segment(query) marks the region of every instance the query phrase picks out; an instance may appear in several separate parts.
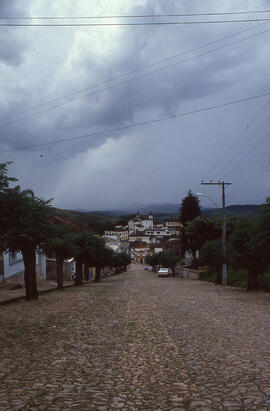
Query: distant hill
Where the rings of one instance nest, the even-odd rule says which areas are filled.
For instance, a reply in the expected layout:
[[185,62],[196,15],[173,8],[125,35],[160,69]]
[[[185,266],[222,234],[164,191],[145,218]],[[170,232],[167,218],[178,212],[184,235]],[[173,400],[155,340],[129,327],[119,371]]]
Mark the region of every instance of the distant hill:
[[64,219],[68,220],[77,224],[94,232],[99,234],[103,234],[106,229],[112,229],[119,222],[119,218],[116,218],[99,214],[93,214],[88,212],[84,212],[55,208],[53,208],[53,213],[58,216]]
[[125,216],[129,215],[134,214],[138,211],[143,215],[148,215],[149,211],[152,211],[153,215],[166,214],[174,214],[179,213],[179,204],[169,203],[154,203],[147,205],[135,205],[134,207],[130,206],[124,209],[112,210],[96,210],[92,211],[92,210],[77,209],[73,211],[77,212],[81,212],[89,214],[101,215],[111,217],[115,217]]
[[[230,205],[226,207],[226,215],[229,216],[248,216],[257,215],[260,213],[261,205]],[[203,208],[202,211],[202,215],[203,217],[222,216],[222,208]]]
[[[158,216],[165,216],[168,218],[176,218],[179,214],[179,204],[173,203],[152,203],[154,204],[144,205],[137,208],[133,207],[127,207],[127,209],[119,210],[97,210],[93,211],[87,210],[74,210],[71,212],[95,216],[102,217],[100,216],[117,219],[122,216],[126,216],[134,214],[138,211],[143,215],[148,215],[149,211],[152,211],[153,215]],[[239,216],[252,215],[257,215],[260,210],[261,205],[255,205],[250,204],[246,205],[230,205],[226,207],[226,212],[228,216],[239,215]],[[202,215],[205,217],[218,216],[222,215],[222,208],[202,208]]]
[[132,211],[122,210],[99,210],[97,211],[85,211],[87,214],[92,215],[96,215],[109,217],[114,218],[118,218],[122,216],[132,215]]
[[[179,204],[167,203],[155,203],[144,206],[146,205],[137,208],[137,209],[130,207],[124,210],[98,210],[92,211],[80,209],[78,210],[72,210],[54,209],[56,210],[55,214],[81,225],[89,228],[97,232],[101,232],[106,229],[112,229],[114,225],[119,224],[120,220],[120,217],[123,217],[122,224],[127,224],[127,216],[134,214],[138,211],[143,215],[148,215],[149,211],[151,210],[154,216],[161,221],[172,218],[175,219],[179,217]],[[249,204],[247,205],[230,205],[226,207],[226,216],[250,216],[259,214],[261,206]],[[202,208],[202,216],[207,218],[215,216],[222,217],[222,208]]]

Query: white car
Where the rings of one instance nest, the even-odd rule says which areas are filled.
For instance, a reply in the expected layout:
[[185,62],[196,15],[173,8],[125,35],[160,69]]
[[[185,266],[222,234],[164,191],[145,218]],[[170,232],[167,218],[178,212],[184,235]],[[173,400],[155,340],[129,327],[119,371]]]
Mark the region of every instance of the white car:
[[158,276],[161,277],[169,277],[173,275],[171,274],[173,274],[171,269],[169,268],[160,268],[158,272]]

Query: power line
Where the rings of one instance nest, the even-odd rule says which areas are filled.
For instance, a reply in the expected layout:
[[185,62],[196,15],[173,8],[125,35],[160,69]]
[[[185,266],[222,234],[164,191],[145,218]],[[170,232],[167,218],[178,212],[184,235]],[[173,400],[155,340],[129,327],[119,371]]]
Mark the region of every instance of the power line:
[[[184,51],[183,53],[179,53],[146,65],[140,68],[135,69],[131,71],[121,74],[110,79],[104,81],[73,92],[65,95],[61,97],[48,101],[39,105],[5,117],[1,118],[0,117],[0,121],[3,121],[15,116],[17,116],[33,110],[38,109],[47,105],[58,101],[65,98],[71,97],[75,95],[88,90],[105,84],[119,79],[154,66],[185,55],[190,53],[212,45],[217,43],[239,35],[244,33],[255,29],[269,23],[262,23],[250,28],[245,29],[224,37],[207,43],[202,44],[202,45],[189,50]],[[263,34],[270,31],[268,30],[263,32],[257,33],[253,36]],[[249,39],[250,37],[246,38]]]
[[[256,114],[253,118],[252,120],[244,129],[225,152],[218,160],[215,164],[210,170],[207,174],[208,175],[210,175],[211,174],[213,170],[215,170],[218,165],[219,165],[235,146],[242,138],[250,128],[253,125],[260,115],[265,109],[269,104],[269,101],[267,101],[263,106]],[[218,175],[215,175],[215,179],[217,176]]]
[[265,97],[270,95],[270,92],[265,93],[244,98],[232,101],[227,102],[220,104],[197,109],[191,111],[180,113],[173,115],[154,119],[149,121],[139,122],[124,126],[105,130],[98,131],[93,133],[82,135],[74,137],[61,139],[48,142],[19,147],[15,149],[7,150],[0,151],[0,154],[28,149],[38,147],[55,144],[72,141],[76,140],[113,132],[126,130],[132,128],[161,122],[167,120],[171,119],[178,118],[203,112],[225,107],[235,104],[238,104],[244,102],[251,101],[256,99]]
[[230,170],[230,172],[234,170],[246,159],[249,154],[253,151],[270,135],[268,131],[263,137],[263,138],[258,141],[249,151],[245,154],[244,155]]
[[90,27],[121,26],[154,26],[185,25],[204,24],[237,23],[245,23],[265,21],[270,21],[270,18],[255,18],[251,19],[226,20],[192,21],[182,21],[160,22],[145,22],[127,23],[129,22],[123,23],[30,23],[0,23],[0,27]]
[[[109,90],[124,84],[149,76],[162,70],[167,69],[171,67],[191,61],[199,57],[210,54],[214,52],[231,46],[255,37],[266,33],[270,31],[269,29],[263,31],[235,41],[231,43],[220,46],[211,50],[206,51],[195,56],[190,57],[185,60],[171,64],[132,78],[123,81],[82,96],[80,96],[70,101],[63,102],[61,103],[29,115],[18,118],[12,119],[12,118],[30,111],[40,108],[49,104],[60,100],[63,98],[71,96],[76,94],[80,92],[80,91],[72,93],[61,98],[57,99],[51,101],[38,106],[35,108],[24,110],[23,112],[8,116],[4,118],[0,119],[0,121],[11,118],[11,120],[3,124],[0,124],[0,127],[8,126],[22,120],[35,117],[52,110],[63,106],[98,94],[103,91]],[[103,84],[114,80],[108,80],[99,84]],[[204,45],[197,48],[193,50],[208,46]],[[147,66],[148,67],[152,65],[159,64],[157,63],[153,63]],[[139,69],[132,71],[134,72],[139,71],[144,69]],[[225,39],[221,39],[214,42],[223,41]],[[118,79],[124,75],[124,74],[117,77]],[[182,55],[188,53],[188,51],[182,54]],[[166,59],[161,61],[162,62],[168,59]],[[97,87],[93,86],[89,88]],[[234,34],[230,36],[237,35]],[[243,33],[239,32],[238,34]],[[246,31],[251,29],[247,29]],[[169,59],[174,57],[170,57]],[[225,37],[228,38],[229,36]]]
[[[214,41],[204,44],[200,46],[175,55],[144,66],[123,74],[104,81],[86,88],[78,90],[72,93],[68,94],[56,99],[48,101],[38,106],[30,108],[25,110],[6,117],[0,119],[1,122],[15,116],[17,116],[33,110],[55,102],[65,98],[70,97],[79,93],[99,86],[119,79],[121,78],[135,73],[170,60],[198,50],[227,39],[233,37],[261,26],[268,23],[262,23],[253,27],[234,33],[230,35]],[[270,31],[268,30],[260,33],[255,33],[255,36]],[[250,37],[246,38],[249,39]],[[171,66],[166,66],[169,67]]]
[[229,12],[219,12],[197,13],[187,13],[165,14],[152,14],[130,15],[116,15],[94,16],[35,16],[16,16],[12,17],[8,16],[4,16],[0,17],[0,20],[7,19],[14,20],[61,20],[84,19],[100,19],[123,18],[142,18],[179,17],[208,16],[231,15],[247,14],[270,13],[270,9],[265,10],[257,10]]
[[[270,118],[268,118],[259,129],[257,129],[255,133],[245,142],[245,146],[251,141],[263,130],[267,123],[269,123],[270,119]],[[232,163],[235,158],[237,158],[239,154],[243,153],[243,149],[241,149],[236,152],[236,154],[217,172],[217,176],[218,175]]]

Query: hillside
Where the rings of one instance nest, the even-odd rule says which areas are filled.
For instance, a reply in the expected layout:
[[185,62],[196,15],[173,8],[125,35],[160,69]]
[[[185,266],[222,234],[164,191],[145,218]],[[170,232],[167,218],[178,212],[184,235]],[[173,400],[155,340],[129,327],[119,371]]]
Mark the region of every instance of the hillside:
[[[261,206],[259,205],[231,205],[226,207],[226,215],[229,216],[254,216],[259,214],[260,212]],[[205,208],[207,209],[202,209],[202,216],[205,217],[222,216],[222,208]]]
[[91,214],[86,212],[82,212],[57,208],[53,208],[53,213],[61,218],[66,219],[92,231],[101,234],[107,229],[112,229],[118,222],[120,218],[115,218],[106,216],[99,214]]
[[[132,213],[130,210],[117,210],[95,211],[79,211],[54,208],[53,210],[54,214],[75,223],[92,231],[101,234],[106,230],[113,229],[115,225],[120,224],[126,225]],[[179,213],[177,209],[178,205],[174,204],[160,204],[155,207],[152,206],[152,211],[156,219],[157,220],[162,221],[170,219],[176,219],[179,217]],[[259,215],[261,205],[231,205],[226,207],[226,214],[228,217],[233,216],[246,216]],[[202,216],[208,218],[215,216],[220,217],[222,216],[222,208],[202,208]],[[140,210],[141,214],[147,214],[150,209],[150,206]]]

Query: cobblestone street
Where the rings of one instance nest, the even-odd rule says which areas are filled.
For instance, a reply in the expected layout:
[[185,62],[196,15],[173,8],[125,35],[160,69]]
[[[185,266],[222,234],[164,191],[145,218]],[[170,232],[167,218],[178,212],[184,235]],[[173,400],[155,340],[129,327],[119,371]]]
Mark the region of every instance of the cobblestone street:
[[178,278],[158,278],[157,274],[145,271],[141,265],[131,265],[127,273],[105,279],[102,283],[45,294],[36,302],[20,302],[0,307],[0,341],[1,347],[0,370],[0,410],[117,410],[270,410],[270,295],[262,292],[250,293],[229,287],[215,286],[203,282],[182,280]]

